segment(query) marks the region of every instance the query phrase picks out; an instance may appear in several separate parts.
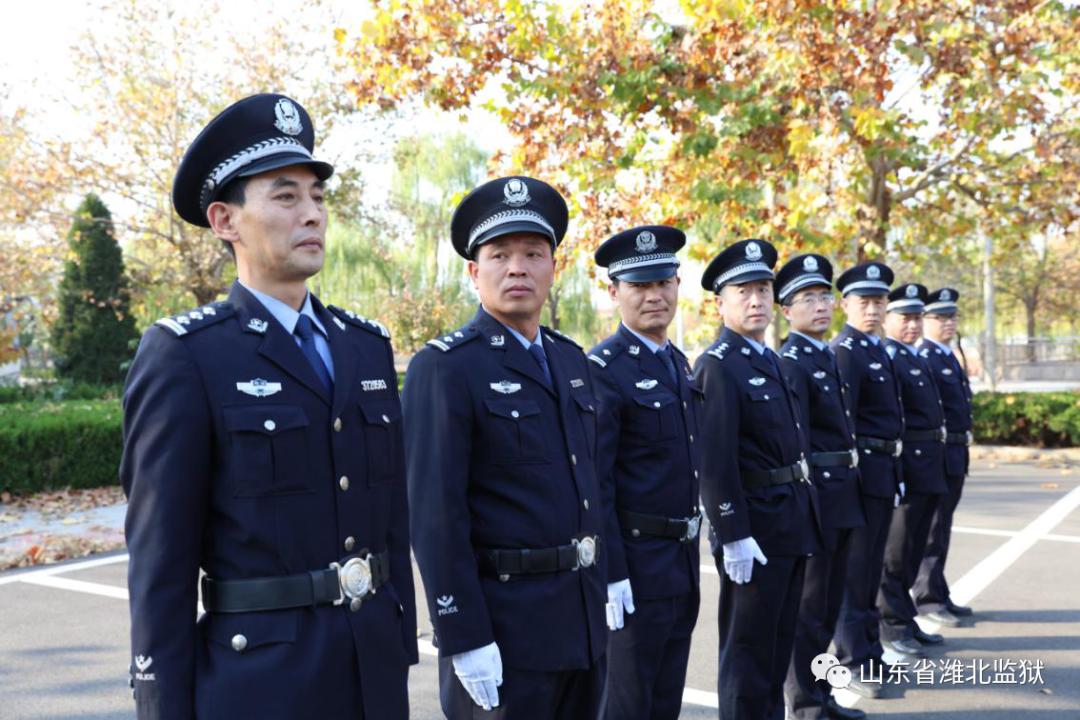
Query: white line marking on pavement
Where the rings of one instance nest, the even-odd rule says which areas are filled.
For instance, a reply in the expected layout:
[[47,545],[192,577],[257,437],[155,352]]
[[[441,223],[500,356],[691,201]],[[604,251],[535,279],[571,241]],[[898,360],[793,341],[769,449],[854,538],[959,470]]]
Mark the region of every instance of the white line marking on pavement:
[[93,568],[127,561],[130,556],[126,553],[102,557],[84,561],[59,564],[14,573],[0,578],[0,585],[24,581],[31,577],[51,576]]
[[[1004,537],[1015,537],[1024,531],[1016,531],[958,526],[953,526],[952,531],[957,533]],[[1080,543],[1080,536],[1075,536],[1055,534],[1041,534],[1034,539],[1039,540],[1044,540],[1060,542]]]
[[23,577],[23,583],[73,591],[120,599],[128,599],[128,590],[124,588],[52,575]]
[[981,561],[951,586],[951,596],[957,605],[965,605],[981,592],[1006,570],[1027,550],[1052,530],[1074,510],[1080,506],[1080,487],[1079,485],[1055,503],[1019,532]]

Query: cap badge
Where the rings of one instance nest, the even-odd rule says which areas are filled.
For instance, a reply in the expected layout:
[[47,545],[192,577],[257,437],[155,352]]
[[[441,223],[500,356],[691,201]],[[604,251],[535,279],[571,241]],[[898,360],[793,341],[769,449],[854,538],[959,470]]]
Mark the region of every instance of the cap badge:
[[950,291],[947,289],[943,289],[940,294],[940,300],[945,301],[949,301],[952,299]]
[[866,275],[867,279],[872,280],[876,280],[880,279],[880,271],[879,267],[875,265],[870,265],[866,271]]
[[638,253],[648,253],[654,251],[658,245],[654,234],[649,231],[643,231],[637,235],[635,242],[635,247]]
[[762,251],[760,246],[755,242],[751,241],[746,245],[745,252],[745,256],[747,260],[754,261],[760,260],[762,256]]
[[530,197],[527,185],[520,179],[515,178],[509,180],[504,187],[504,193],[505,203],[512,207],[520,207],[525,205],[530,201]]
[[276,104],[274,110],[276,119],[274,126],[279,130],[287,135],[294,136],[302,132],[303,128],[299,111],[295,105],[289,100],[285,98],[280,98]]
[[807,256],[803,261],[802,265],[804,270],[808,272],[817,272],[819,268],[818,262],[815,257],[811,256]]
[[918,294],[918,289],[914,284],[908,285],[905,291],[906,298],[916,298]]

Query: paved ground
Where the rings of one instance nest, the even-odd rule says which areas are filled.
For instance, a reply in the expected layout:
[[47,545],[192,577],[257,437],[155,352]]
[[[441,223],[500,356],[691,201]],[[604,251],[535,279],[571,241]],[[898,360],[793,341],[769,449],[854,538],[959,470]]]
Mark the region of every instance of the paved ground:
[[[1036,468],[1030,465],[978,463],[968,485],[956,522],[957,532],[948,573],[959,601],[972,603],[979,612],[974,627],[946,630],[947,644],[931,654],[933,683],[917,675],[913,667],[907,684],[888,686],[888,698],[856,704],[872,714],[897,718],[932,717],[953,720],[1032,718],[1039,720],[1080,720],[1080,510],[1080,478],[1076,470]],[[130,718],[133,708],[126,682],[128,621],[125,589],[126,555],[118,553],[62,565],[0,573],[0,718]],[[716,625],[718,578],[711,565],[702,576],[703,607],[694,640],[682,718],[715,717]],[[435,658],[426,653],[410,676],[413,718],[438,718]],[[422,647],[430,653],[430,626],[423,621]],[[840,702],[851,705],[857,698],[841,692]],[[1032,676],[1024,685],[1022,667]],[[950,668],[942,681],[943,662]]]

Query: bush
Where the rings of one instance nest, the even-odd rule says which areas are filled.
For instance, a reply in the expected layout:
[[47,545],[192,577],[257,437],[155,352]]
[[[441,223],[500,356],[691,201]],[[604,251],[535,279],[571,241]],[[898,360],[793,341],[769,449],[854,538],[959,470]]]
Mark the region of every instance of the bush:
[[88,400],[84,401],[17,403],[0,404],[0,490],[22,493],[73,487],[80,488],[97,487],[116,484],[122,449],[122,412],[119,402],[112,400]]
[[975,440],[979,443],[1044,447],[1071,447],[1080,446],[1080,392],[1014,393],[1002,393],[980,392],[975,395],[973,408]]
[[0,404],[45,401],[59,402],[67,400],[111,400],[119,402],[123,389],[121,385],[107,385],[73,382],[48,382],[25,386],[7,385],[0,385]]

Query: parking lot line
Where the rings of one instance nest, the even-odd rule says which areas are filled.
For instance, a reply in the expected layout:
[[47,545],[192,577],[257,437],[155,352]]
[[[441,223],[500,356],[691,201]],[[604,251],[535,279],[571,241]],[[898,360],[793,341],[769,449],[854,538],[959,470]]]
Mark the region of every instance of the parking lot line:
[[124,588],[52,575],[32,576],[23,578],[21,582],[36,585],[97,595],[119,599],[128,599],[128,590]]
[[70,562],[29,569],[11,574],[0,578],[0,585],[26,581],[27,578],[57,575],[128,561],[129,556],[126,552],[112,555],[76,562]]

